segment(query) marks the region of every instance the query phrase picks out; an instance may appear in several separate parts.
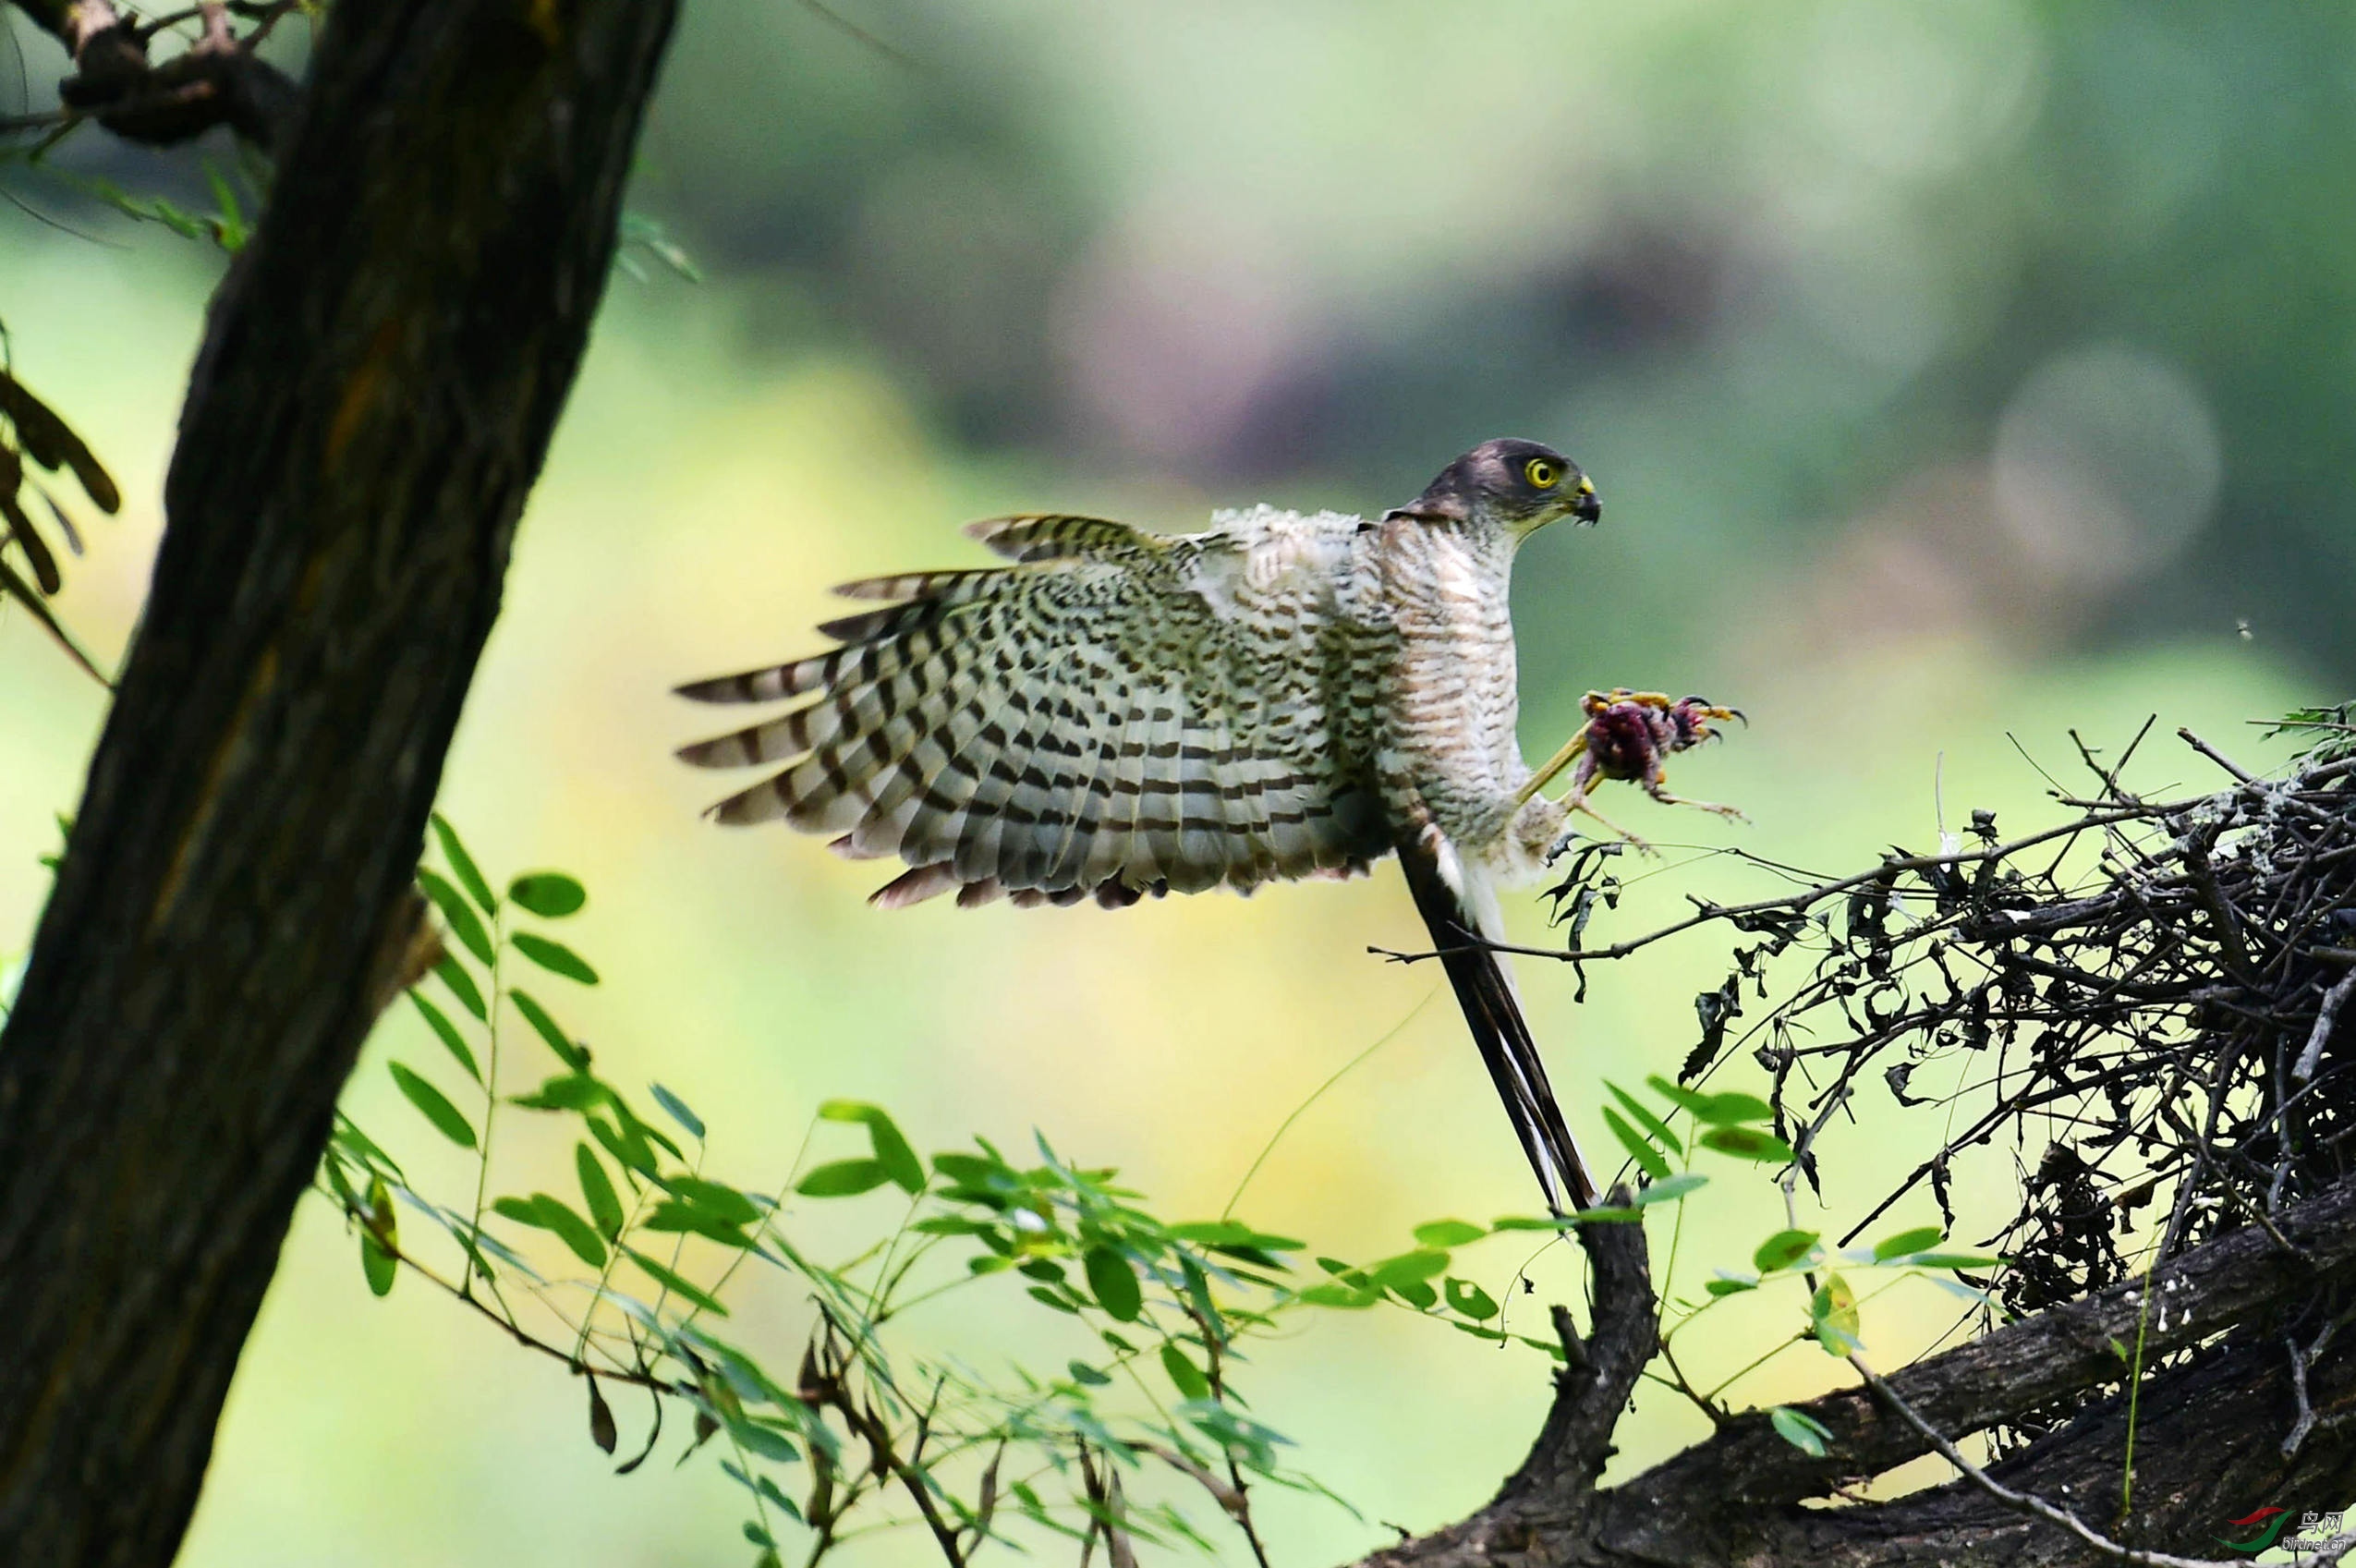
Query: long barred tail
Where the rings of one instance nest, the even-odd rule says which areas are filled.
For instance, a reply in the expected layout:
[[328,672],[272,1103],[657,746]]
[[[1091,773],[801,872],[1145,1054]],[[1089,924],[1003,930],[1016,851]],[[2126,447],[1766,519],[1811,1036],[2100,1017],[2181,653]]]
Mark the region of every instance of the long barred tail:
[[1450,853],[1435,830],[1403,835],[1397,849],[1410,889],[1514,1130],[1551,1210],[1560,1215],[1566,1193],[1572,1209],[1592,1208],[1598,1191],[1583,1154],[1566,1124],[1500,955],[1466,939],[1494,934],[1480,898],[1459,892],[1442,868],[1440,857]]

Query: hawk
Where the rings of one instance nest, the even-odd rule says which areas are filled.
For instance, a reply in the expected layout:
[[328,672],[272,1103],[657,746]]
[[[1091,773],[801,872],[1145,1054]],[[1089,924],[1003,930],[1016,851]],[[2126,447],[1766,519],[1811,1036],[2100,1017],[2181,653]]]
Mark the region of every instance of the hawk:
[[1415,499],[1376,518],[1258,507],[1216,514],[1208,532],[1165,537],[1095,517],[1032,514],[980,522],[967,530],[1011,565],[871,577],[836,591],[878,606],[820,626],[840,646],[808,658],[679,687],[698,702],[794,702],[783,714],[681,750],[689,764],[771,771],[712,809],[722,823],[785,820],[853,858],[898,858],[908,868],[872,895],[888,909],[953,892],[958,903],[1131,905],[1143,896],[1358,872],[1396,851],[1522,1145],[1550,1203],[1592,1204],[1596,1189],[1555,1100],[1493,942],[1503,935],[1496,889],[1534,878],[1562,841],[1572,802],[1544,799],[1518,748],[1515,650],[1508,614],[1509,571],[1519,545],[1551,521],[1599,519],[1597,491],[1573,461],[1533,441],[1491,440],[1450,464]]

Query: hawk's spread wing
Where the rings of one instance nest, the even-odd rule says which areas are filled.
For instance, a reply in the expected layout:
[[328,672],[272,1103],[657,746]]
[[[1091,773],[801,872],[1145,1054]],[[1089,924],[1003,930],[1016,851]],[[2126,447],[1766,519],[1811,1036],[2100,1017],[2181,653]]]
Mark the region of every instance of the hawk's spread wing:
[[835,846],[854,857],[901,857],[912,869],[876,895],[894,906],[955,888],[967,905],[1010,893],[1018,901],[1131,903],[1140,895],[1358,869],[1390,847],[1378,804],[1335,741],[1342,677],[1334,575],[1346,546],[1306,519],[1261,511],[1233,530],[1170,539],[1109,521],[1057,516],[1003,518],[971,529],[1014,565],[898,576],[846,585],[846,596],[893,602],[820,627],[844,646],[792,663],[684,687],[682,695],[715,703],[807,699],[781,717],[683,749],[686,761],[714,767],[784,764],[715,808],[727,823],[781,818],[806,831],[840,834]]

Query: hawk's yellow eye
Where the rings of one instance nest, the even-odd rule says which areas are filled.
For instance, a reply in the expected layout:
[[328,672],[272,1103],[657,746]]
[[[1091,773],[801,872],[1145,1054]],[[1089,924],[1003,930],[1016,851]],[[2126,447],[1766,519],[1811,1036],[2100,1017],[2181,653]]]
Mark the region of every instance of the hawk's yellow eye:
[[1531,458],[1525,466],[1525,477],[1530,485],[1540,490],[1553,488],[1561,479],[1561,469],[1554,463],[1543,458]]

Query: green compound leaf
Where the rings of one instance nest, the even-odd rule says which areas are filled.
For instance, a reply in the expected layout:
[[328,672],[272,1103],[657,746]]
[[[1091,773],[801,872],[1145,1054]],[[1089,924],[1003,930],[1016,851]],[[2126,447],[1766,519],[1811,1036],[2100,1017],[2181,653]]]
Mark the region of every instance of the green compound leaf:
[[522,956],[551,972],[586,985],[599,984],[599,975],[587,962],[565,944],[527,932],[516,932],[509,936],[509,942]]
[[1814,1334],[1828,1355],[1843,1357],[1863,1348],[1860,1335],[1861,1320],[1854,1293],[1840,1274],[1828,1274],[1816,1291],[1811,1303],[1811,1317]]
[[1372,1307],[1381,1299],[1383,1293],[1371,1285],[1357,1286],[1335,1280],[1297,1293],[1296,1299],[1305,1304],[1343,1309],[1355,1310]]
[[602,1268],[606,1261],[606,1249],[601,1238],[581,1216],[560,1199],[547,1193],[535,1193],[532,1201],[543,1226],[556,1234],[585,1263],[592,1268]]
[[1451,1308],[1465,1317],[1483,1321],[1499,1315],[1499,1304],[1477,1283],[1452,1276],[1444,1281],[1443,1287],[1446,1299]]
[[1635,1194],[1633,1202],[1638,1207],[1681,1199],[1685,1196],[1707,1185],[1708,1177],[1701,1173],[1687,1172],[1674,1174],[1665,1179],[1652,1182]]
[[578,912],[586,905],[586,891],[581,883],[568,875],[559,872],[538,872],[518,876],[510,882],[508,895],[530,914],[545,918],[563,918]]
[[1082,1259],[1090,1290],[1105,1311],[1118,1321],[1135,1321],[1140,1315],[1143,1305],[1140,1284],[1129,1260],[1111,1246],[1099,1246],[1089,1248]]
[[480,918],[455,887],[433,871],[420,868],[417,873],[417,881],[437,907],[460,942],[480,963],[492,964],[493,954],[491,939]]
[[469,1076],[479,1084],[483,1080],[474,1055],[455,1026],[442,1011],[412,989],[407,994],[412,1003],[443,1044]]
[[1792,1446],[1812,1457],[1822,1459],[1828,1453],[1834,1433],[1806,1414],[1788,1406],[1779,1405],[1769,1410],[1770,1419],[1775,1431]]
[[1696,1141],[1706,1148],[1740,1158],[1764,1163],[1787,1163],[1794,1158],[1793,1149],[1783,1139],[1758,1128],[1737,1125],[1716,1125],[1702,1133]]
[[707,1136],[706,1124],[684,1101],[660,1083],[650,1082],[650,1092],[660,1107],[694,1137],[700,1140]]
[[883,1167],[889,1179],[913,1196],[925,1185],[924,1167],[890,1115],[880,1107],[865,1102],[832,1099],[820,1104],[818,1114],[821,1120],[866,1125],[876,1161]]
[[461,842],[455,831],[438,811],[430,820],[443,856],[459,883],[485,914],[496,914],[498,902],[488,882]]
[[756,1223],[762,1210],[745,1194],[731,1185],[703,1178],[681,1176],[672,1179],[666,1184],[679,1199],[709,1213],[725,1223],[743,1225]]
[[1726,1124],[1772,1121],[1773,1112],[1767,1102],[1755,1096],[1739,1092],[1706,1094],[1679,1086],[1656,1074],[1646,1078],[1647,1086],[1705,1124]]
[[1421,1283],[1443,1273],[1450,1261],[1449,1253],[1440,1250],[1425,1248],[1400,1255],[1368,1266],[1366,1272],[1370,1282],[1380,1288],[1395,1289]]
[[1461,1220],[1446,1219],[1428,1222],[1415,1226],[1412,1234],[1421,1246],[1445,1249],[1468,1244],[1480,1239],[1488,1234],[1485,1228]]
[[[1180,1222],[1167,1227],[1169,1235],[1173,1239],[1212,1248],[1244,1253],[1293,1251],[1305,1249],[1306,1244],[1298,1239],[1260,1232],[1239,1221]],[[1443,1224],[1458,1224],[1462,1222],[1439,1222]],[[1474,1236],[1485,1234],[1474,1228]]]
[[488,1009],[481,992],[472,978],[455,957],[446,954],[433,965],[433,972],[468,1013],[480,1021],[488,1021]]
[[397,1260],[379,1242],[371,1233],[362,1229],[359,1235],[360,1256],[366,1282],[372,1295],[381,1298],[389,1295],[397,1274]]
[[649,1232],[696,1234],[727,1246],[741,1249],[750,1248],[755,1243],[740,1226],[722,1220],[708,1210],[676,1200],[664,1200],[656,1204],[642,1223]]
[[644,1271],[660,1284],[700,1309],[721,1317],[727,1317],[727,1309],[714,1297],[665,1265],[636,1249],[625,1247],[624,1251]]
[[1207,1378],[1185,1353],[1174,1343],[1165,1342],[1160,1348],[1160,1356],[1164,1371],[1183,1400],[1192,1401],[1208,1400],[1212,1392]]
[[865,1193],[886,1183],[891,1177],[880,1160],[863,1159],[835,1161],[819,1166],[808,1173],[796,1185],[795,1191],[804,1196],[817,1197],[853,1196]]
[[1613,1109],[1607,1107],[1601,1112],[1608,1126],[1645,1173],[1657,1181],[1668,1178],[1672,1170],[1664,1155]]
[[388,1064],[388,1069],[402,1093],[443,1135],[464,1149],[473,1149],[478,1145],[475,1131],[466,1118],[449,1100],[430,1082],[405,1064],[395,1062]]
[[543,1006],[532,996],[519,989],[510,989],[508,997],[533,1029],[566,1065],[577,1073],[585,1071],[590,1063],[588,1051],[568,1038]]
[[1647,1106],[1619,1086],[1606,1079],[1606,1087],[1610,1093],[1649,1136],[1656,1144],[1680,1156],[1683,1151],[1682,1145],[1662,1119]]
[[1885,1262],[1899,1257],[1925,1252],[1946,1239],[1944,1230],[1935,1226],[1925,1226],[1909,1230],[1886,1238],[1875,1246],[1872,1255],[1876,1262]]
[[1819,1233],[1802,1229],[1786,1229],[1776,1234],[1761,1244],[1755,1252],[1753,1260],[1755,1267],[1762,1274],[1787,1268],[1805,1258],[1815,1247],[1819,1239]]

